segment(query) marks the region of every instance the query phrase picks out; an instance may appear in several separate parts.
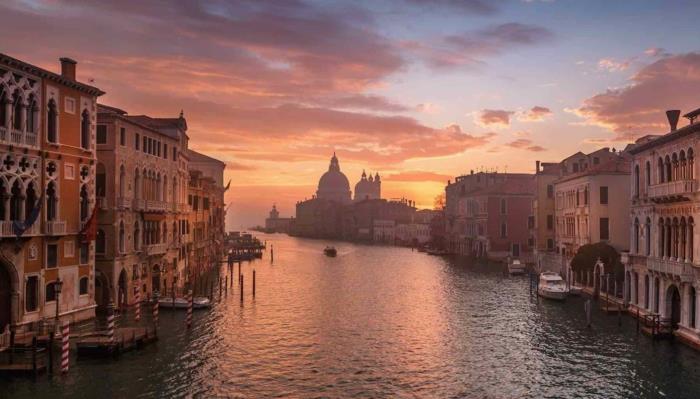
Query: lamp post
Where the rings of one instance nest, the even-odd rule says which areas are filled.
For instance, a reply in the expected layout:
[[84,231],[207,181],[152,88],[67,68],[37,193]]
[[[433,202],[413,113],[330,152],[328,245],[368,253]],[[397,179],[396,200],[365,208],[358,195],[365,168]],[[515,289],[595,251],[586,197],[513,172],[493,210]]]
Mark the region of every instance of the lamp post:
[[56,301],[56,309],[55,316],[56,324],[58,324],[59,320],[59,304],[60,296],[62,289],[63,282],[62,281],[59,276],[54,284],[55,289]]

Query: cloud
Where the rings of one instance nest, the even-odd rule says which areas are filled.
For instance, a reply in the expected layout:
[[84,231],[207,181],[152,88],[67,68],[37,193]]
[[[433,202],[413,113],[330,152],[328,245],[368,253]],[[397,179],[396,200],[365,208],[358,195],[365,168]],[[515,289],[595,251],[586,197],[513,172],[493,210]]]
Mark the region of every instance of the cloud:
[[531,122],[536,122],[541,121],[548,117],[548,116],[552,115],[552,111],[549,108],[541,106],[534,106],[529,110],[519,114],[518,118],[520,121]]
[[498,0],[404,0],[409,4],[432,9],[436,7],[444,7],[466,13],[480,15],[491,15],[496,14],[499,10],[499,6],[502,1]]
[[257,169],[254,166],[243,164],[236,162],[228,161],[230,162],[226,162],[226,169],[230,170],[249,171]]
[[452,176],[428,171],[405,171],[383,177],[383,180],[388,181],[415,182],[425,182],[427,181],[444,182],[451,178]]
[[479,30],[444,36],[430,42],[405,41],[401,44],[404,49],[417,55],[427,65],[433,68],[444,69],[463,67],[473,68],[484,64],[484,58],[498,55],[504,52],[522,47],[538,45],[549,42],[554,38],[554,34],[549,30],[540,26],[511,22],[492,26]]
[[689,111],[698,107],[697,94],[700,90],[700,53],[691,52],[660,59],[644,67],[631,77],[630,85],[615,89],[610,89],[584,100],[579,108],[567,110],[583,118],[586,124],[600,126],[617,134],[615,140],[632,140],[643,135],[668,131],[665,110],[678,109]]
[[483,109],[477,116],[476,123],[484,127],[508,127],[510,124],[510,117],[516,113],[513,111],[501,110],[487,109]]
[[631,60],[626,60],[618,61],[611,58],[604,58],[599,60],[597,65],[599,70],[604,70],[610,72],[614,72],[623,71],[629,68]]
[[440,111],[440,107],[434,103],[426,102],[427,103],[422,103],[417,105],[415,108],[416,111],[421,113],[430,114],[435,114],[439,112]]
[[652,57],[666,57],[672,55],[664,49],[659,47],[653,47],[646,49],[644,52],[645,55]]
[[506,146],[513,148],[526,150],[533,152],[539,152],[547,150],[541,146],[533,144],[532,140],[528,139],[522,139],[522,138],[506,144]]

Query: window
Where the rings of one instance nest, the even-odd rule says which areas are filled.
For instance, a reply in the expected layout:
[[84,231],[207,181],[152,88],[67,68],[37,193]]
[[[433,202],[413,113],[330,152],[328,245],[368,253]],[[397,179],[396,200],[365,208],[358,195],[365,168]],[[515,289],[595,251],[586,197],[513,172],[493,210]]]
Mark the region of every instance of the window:
[[97,125],[96,130],[96,140],[97,144],[106,144],[107,142],[107,126],[105,125]]
[[554,216],[552,215],[547,215],[547,229],[549,230],[553,230],[554,222]]
[[188,195],[188,205],[192,206],[193,202],[193,197],[192,195]]
[[135,133],[135,148],[136,150],[140,150],[140,135],[137,133]]
[[101,254],[105,254],[106,240],[105,232],[101,229],[100,228],[97,232],[96,237],[96,253]]
[[163,158],[167,159],[168,151],[168,147],[166,143],[163,143]]
[[79,281],[79,295],[87,295],[88,293],[88,278],[86,277],[82,277]]
[[125,146],[126,144],[126,132],[124,127],[120,128],[120,144],[121,146]]
[[25,285],[25,308],[27,312],[37,311],[38,307],[38,276],[28,276]]
[[143,146],[142,150],[145,154],[147,152],[147,148],[148,138],[145,136],[143,137],[142,148]]
[[554,242],[551,238],[547,240],[547,248],[548,250],[552,250],[554,247]]
[[506,199],[502,198],[500,202],[500,210],[501,214],[506,214],[507,210],[507,206]]
[[48,104],[47,127],[47,141],[51,143],[57,143],[57,135],[58,131],[57,127],[58,119],[57,107],[55,102],[52,98]]
[[609,240],[609,219],[607,218],[600,218],[600,240]]
[[204,197],[203,200],[203,209],[205,210],[209,210],[210,206],[209,203],[209,199],[208,197]]
[[65,97],[64,100],[64,111],[67,113],[71,114],[75,114],[76,104],[75,99],[71,97]]
[[89,262],[89,243],[83,241],[80,245],[80,263],[81,265],[88,264]]
[[547,185],[547,197],[549,198],[553,198],[554,194],[554,189],[553,185]]
[[55,268],[57,265],[58,252],[58,248],[57,244],[47,244],[46,265],[47,268]]
[[197,211],[199,208],[198,203],[199,205],[199,198],[198,196],[194,196],[193,199],[193,205],[192,203],[193,210]]
[[162,142],[158,141],[156,146],[157,150],[157,156],[160,157],[161,157],[161,143]]
[[640,169],[638,165],[635,165],[634,172],[634,188],[633,186],[634,192],[634,196],[637,197],[639,196],[640,178]]
[[123,253],[127,252],[125,250],[125,235],[124,224],[123,222],[124,221],[120,222],[119,231],[119,242],[118,240],[119,248],[119,252],[123,254]]
[[600,204],[608,204],[608,187],[606,186],[601,186],[600,189]]
[[70,240],[72,241],[64,241],[64,257],[69,258],[73,258],[75,255],[74,251],[75,249],[75,245],[74,241]]
[[502,223],[500,228],[500,232],[501,238],[506,238],[507,236],[507,225],[504,223]]
[[83,149],[90,150],[90,116],[87,110],[84,110],[82,114],[81,121],[81,146]]
[[177,149],[178,148],[174,147],[172,149],[172,155],[173,161],[176,161],[177,159]]
[[45,288],[45,302],[48,302],[55,301],[57,296],[56,289],[55,282],[50,282],[52,283],[47,284]]

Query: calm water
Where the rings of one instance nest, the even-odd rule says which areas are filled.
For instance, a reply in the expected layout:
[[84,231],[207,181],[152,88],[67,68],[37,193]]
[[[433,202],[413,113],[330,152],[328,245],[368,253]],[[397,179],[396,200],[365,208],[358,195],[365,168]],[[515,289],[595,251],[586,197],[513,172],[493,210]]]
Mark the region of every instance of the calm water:
[[[116,361],[72,361],[70,373],[66,377],[0,380],[0,397],[104,398],[111,397],[332,397],[607,398],[700,398],[700,354],[675,343],[652,341],[636,334],[634,321],[626,317],[618,328],[617,317],[594,313],[592,329],[586,329],[582,300],[570,299],[564,305],[530,298],[527,279],[505,277],[496,267],[437,258],[406,249],[336,243],[338,258],[321,255],[326,242],[264,235],[275,247],[275,264],[267,258],[243,266],[246,287],[243,305],[236,290],[210,312],[196,313],[194,330],[185,332],[183,312],[161,311],[161,339],[156,345],[142,351],[126,354]],[[251,298],[251,269],[257,273],[257,298]]]

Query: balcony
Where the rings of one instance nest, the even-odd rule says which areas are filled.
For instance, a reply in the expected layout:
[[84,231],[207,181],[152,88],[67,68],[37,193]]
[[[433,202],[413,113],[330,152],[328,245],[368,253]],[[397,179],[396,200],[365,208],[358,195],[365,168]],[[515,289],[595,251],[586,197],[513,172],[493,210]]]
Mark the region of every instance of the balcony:
[[[16,237],[14,230],[12,221],[0,221],[0,237]],[[23,237],[30,236],[38,235],[40,232],[40,224],[37,222],[24,232]]]
[[24,132],[20,130],[13,129],[9,130],[5,127],[0,127],[0,142],[7,144],[23,146],[38,147],[38,139],[36,133],[28,132]]
[[132,200],[128,198],[118,197],[116,203],[117,208],[122,209],[129,209],[131,206]]
[[694,180],[679,180],[670,182],[653,185],[648,188],[648,196],[655,201],[670,201],[682,198],[683,196],[696,190],[696,185]]
[[146,200],[134,198],[136,199],[133,199],[133,210],[145,210],[145,201]]
[[694,277],[693,267],[692,264],[671,259],[662,259],[650,257],[647,260],[647,269],[671,276],[675,276],[680,277],[681,281],[685,282],[689,282],[693,281]]
[[45,224],[45,234],[51,236],[66,235],[66,221],[47,221]]
[[163,244],[156,244],[148,245],[144,246],[144,249],[147,255],[161,255],[166,253],[168,245],[165,243],[161,243]]
[[156,212],[163,212],[165,211],[167,207],[167,203],[162,201],[147,200],[146,203],[146,209],[147,211]]

